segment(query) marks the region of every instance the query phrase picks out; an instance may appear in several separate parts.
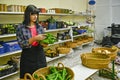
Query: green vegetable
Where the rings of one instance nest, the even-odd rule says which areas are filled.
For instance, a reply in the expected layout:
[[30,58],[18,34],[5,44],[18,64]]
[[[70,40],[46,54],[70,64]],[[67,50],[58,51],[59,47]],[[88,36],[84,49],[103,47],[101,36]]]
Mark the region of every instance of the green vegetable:
[[[59,69],[55,68],[57,67],[51,66],[49,70],[50,70],[50,73],[49,74],[45,76],[46,80],[71,80],[71,75],[69,75],[66,69],[67,68]],[[34,78],[38,80],[43,80],[37,76],[39,75],[34,74]]]
[[63,80],[65,80],[67,73],[66,69],[64,67],[62,71],[62,76]]
[[46,75],[46,79],[49,80],[71,80],[71,75],[68,75],[68,73],[66,69],[67,68],[64,68],[60,70],[53,66],[51,66],[50,69],[50,74]]
[[52,44],[57,41],[55,36],[51,35],[53,34],[48,33],[47,35],[46,33],[46,38],[44,40],[40,41],[40,43],[51,44]]
[[36,74],[34,74],[34,78],[37,79],[38,79],[38,75]]

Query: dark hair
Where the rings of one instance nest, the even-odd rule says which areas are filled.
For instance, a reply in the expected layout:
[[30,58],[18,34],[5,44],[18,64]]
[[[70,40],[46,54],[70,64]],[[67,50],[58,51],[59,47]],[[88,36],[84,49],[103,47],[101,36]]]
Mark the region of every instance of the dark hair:
[[27,27],[29,25],[30,21],[30,14],[37,14],[38,15],[37,19],[35,23],[38,24],[39,15],[39,11],[36,6],[32,5],[28,5],[25,10],[24,14],[24,18],[23,25],[24,23]]

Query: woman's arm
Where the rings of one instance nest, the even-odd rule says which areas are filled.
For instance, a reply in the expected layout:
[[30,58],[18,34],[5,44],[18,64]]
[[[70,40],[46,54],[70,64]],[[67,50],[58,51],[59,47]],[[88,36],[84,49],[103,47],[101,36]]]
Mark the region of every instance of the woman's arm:
[[30,48],[31,46],[29,43],[30,34],[25,34],[26,30],[22,28],[24,27],[21,27],[24,25],[19,25],[16,29],[16,37],[19,44],[21,48]]
[[42,40],[46,38],[46,34],[40,34],[36,36],[29,39],[29,44],[31,44],[35,41],[39,41]]

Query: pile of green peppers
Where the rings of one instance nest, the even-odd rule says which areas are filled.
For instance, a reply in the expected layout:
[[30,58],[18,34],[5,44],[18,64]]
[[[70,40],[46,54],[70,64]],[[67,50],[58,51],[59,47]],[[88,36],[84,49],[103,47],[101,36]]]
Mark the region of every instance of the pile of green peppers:
[[[50,69],[50,73],[49,74],[45,76],[46,80],[71,80],[71,75],[69,74],[68,73],[66,69],[67,68],[60,69],[60,70],[53,66],[51,66]],[[38,77],[36,73],[34,76],[34,78],[39,80],[43,80],[43,79]]]
[[46,38],[45,39],[40,41],[40,43],[51,44],[52,44],[57,41],[56,37],[53,35],[49,33],[47,35],[46,33]]

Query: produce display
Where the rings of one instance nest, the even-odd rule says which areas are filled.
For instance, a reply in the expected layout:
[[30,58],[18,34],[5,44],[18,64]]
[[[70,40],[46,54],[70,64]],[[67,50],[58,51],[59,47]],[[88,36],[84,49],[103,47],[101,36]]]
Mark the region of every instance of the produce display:
[[15,26],[17,25],[13,24],[0,24],[0,35],[5,34],[14,34],[16,31]]
[[[39,69],[32,74],[32,76],[34,79],[35,80],[73,80],[74,78],[74,73],[70,68],[66,67],[63,67],[65,66],[61,63],[60,64],[59,62],[57,67],[53,65],[54,66],[51,66]],[[60,66],[61,65],[63,66]]]
[[[61,70],[56,69],[56,67],[52,66],[50,68],[50,74],[49,74],[45,76],[46,80],[71,80],[71,75],[68,75],[68,73],[66,69],[64,68]],[[38,79],[39,78],[37,74],[34,74],[34,77],[39,80],[44,80],[42,78]]]
[[45,53],[46,56],[49,57],[54,58],[52,57],[60,56],[58,55],[60,54],[55,51],[49,48],[49,49],[46,50]]
[[58,32],[57,35],[57,39],[60,40],[66,40],[71,38],[70,33],[69,35],[69,31],[64,31],[66,32]]
[[10,60],[10,61],[7,62],[7,64],[0,65],[0,77],[10,74],[17,71],[18,69],[17,64],[14,62]]
[[[117,73],[113,74],[112,70],[108,68],[103,68],[105,69],[100,69],[99,72],[99,76],[100,76],[110,79],[114,80],[118,80]],[[114,77],[113,78],[113,76],[114,76]]]

